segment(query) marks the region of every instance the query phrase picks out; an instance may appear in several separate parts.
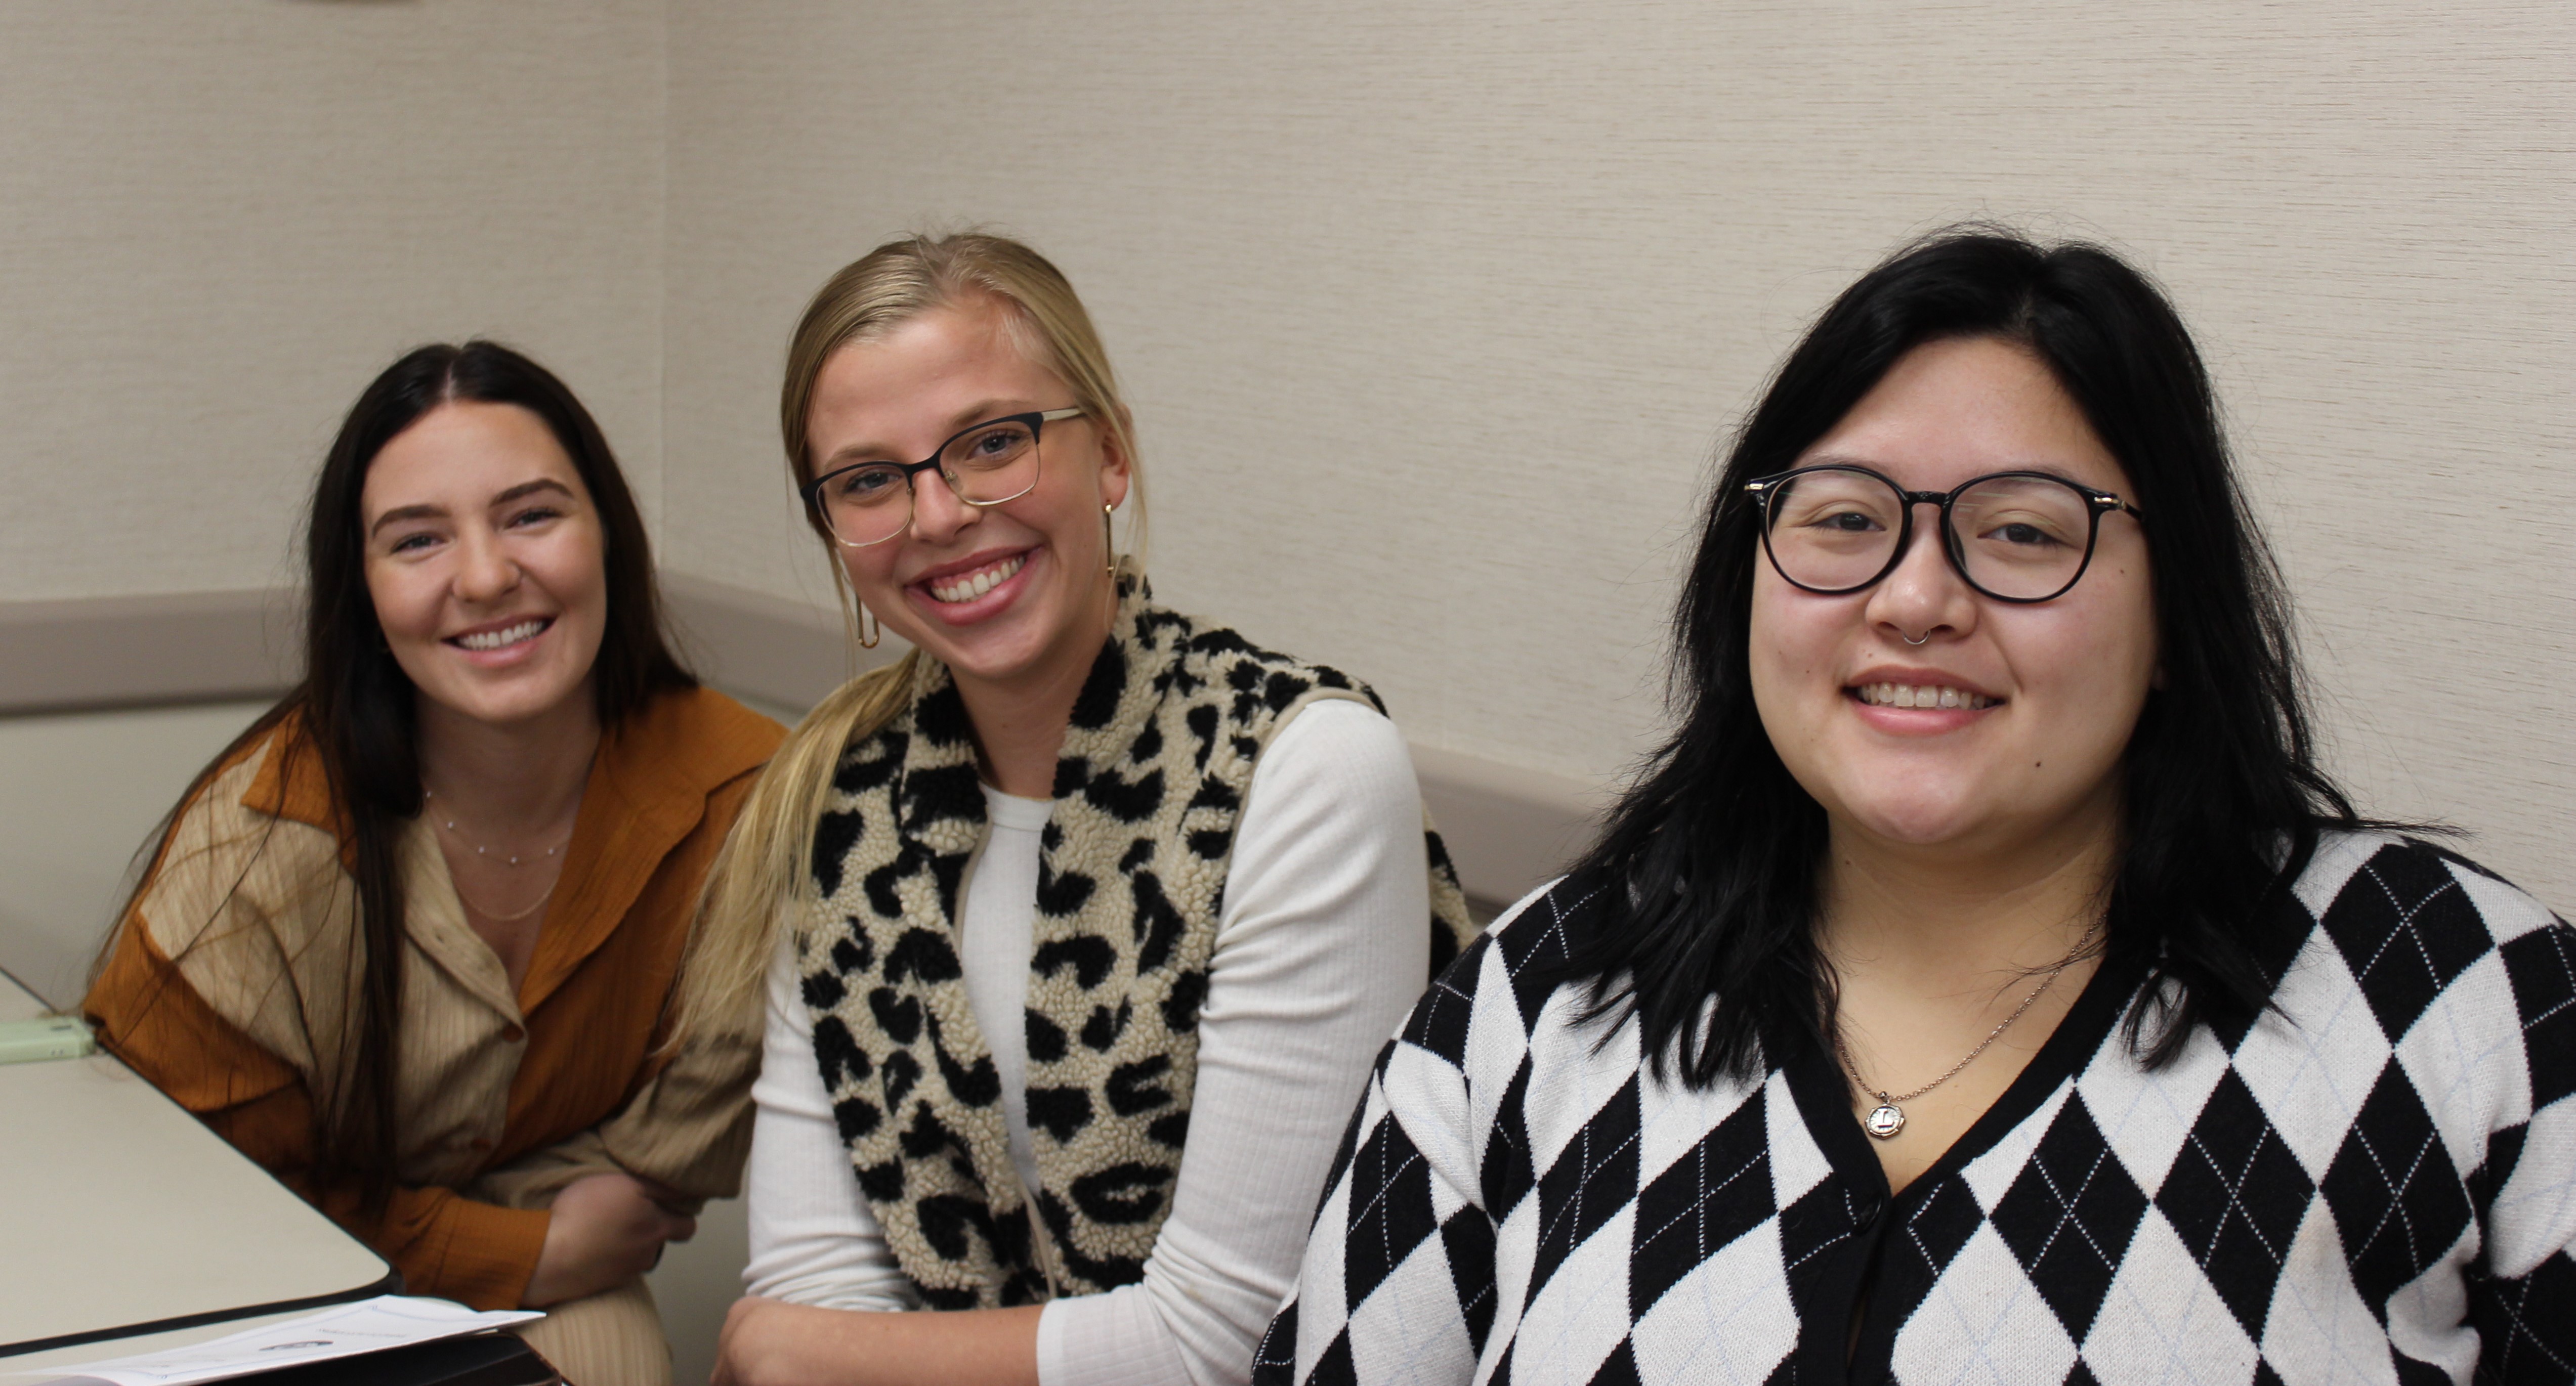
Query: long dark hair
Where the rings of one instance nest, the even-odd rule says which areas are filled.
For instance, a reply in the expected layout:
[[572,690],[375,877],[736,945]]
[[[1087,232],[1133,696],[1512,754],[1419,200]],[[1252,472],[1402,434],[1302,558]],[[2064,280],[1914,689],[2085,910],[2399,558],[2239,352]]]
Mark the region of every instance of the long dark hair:
[[314,1186],[355,1179],[366,1210],[380,1210],[393,1187],[395,1163],[394,1099],[405,921],[398,853],[401,833],[424,804],[417,748],[417,691],[387,646],[367,585],[361,499],[369,467],[387,444],[441,404],[462,401],[516,405],[543,420],[588,488],[603,527],[607,626],[591,672],[600,724],[611,728],[662,691],[695,687],[696,680],[668,647],[644,522],[610,448],[592,416],[558,378],[531,359],[495,342],[419,346],[386,369],[361,393],[339,430],[316,481],[305,530],[306,598],[302,681],[199,772],[159,830],[153,867],[142,873],[119,918],[126,924],[157,873],[172,825],[215,777],[292,718],[302,734],[274,742],[282,777],[295,754],[314,754],[330,789],[355,893],[356,1010],[345,1022],[355,1042],[344,1083],[328,1103],[315,1093]]
[[2252,1020],[2269,997],[2267,898],[2305,866],[2321,826],[2360,824],[2348,800],[2318,765],[2280,576],[2236,485],[2207,372],[2178,315],[2147,278],[2098,245],[2041,246],[2008,231],[1973,226],[1940,233],[1893,256],[1840,295],[1793,350],[1738,435],[1718,478],[1674,619],[1676,732],[1646,761],[1576,871],[1609,883],[1606,923],[1576,940],[1559,976],[1589,983],[1592,1015],[1634,1017],[1656,1074],[1670,1062],[1690,1087],[1761,1072],[1764,1036],[1826,1040],[1833,1022],[1835,982],[1815,940],[1827,818],[1777,756],[1753,702],[1747,633],[1760,529],[1742,484],[1790,468],[1909,352],[1930,341],[1985,336],[2022,346],[2047,365],[2133,483],[2149,547],[2163,681],[2149,696],[2124,757],[2123,842],[2107,905],[2106,963],[2143,965],[2147,978],[2125,1020],[2127,1043],[2152,1067],[2172,1059],[2196,1023]]

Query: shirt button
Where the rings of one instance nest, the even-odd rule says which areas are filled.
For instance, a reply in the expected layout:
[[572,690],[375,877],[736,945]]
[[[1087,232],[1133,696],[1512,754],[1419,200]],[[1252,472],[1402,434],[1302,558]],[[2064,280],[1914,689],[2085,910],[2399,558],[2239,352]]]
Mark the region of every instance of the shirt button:
[[1884,1201],[1874,1194],[1863,1194],[1854,1198],[1851,1205],[1851,1216],[1856,1230],[1865,1230],[1872,1226],[1884,1210]]
[[522,1027],[514,1024],[505,1028],[501,1036],[506,1042],[515,1043],[523,1041],[525,1037],[525,1033]]

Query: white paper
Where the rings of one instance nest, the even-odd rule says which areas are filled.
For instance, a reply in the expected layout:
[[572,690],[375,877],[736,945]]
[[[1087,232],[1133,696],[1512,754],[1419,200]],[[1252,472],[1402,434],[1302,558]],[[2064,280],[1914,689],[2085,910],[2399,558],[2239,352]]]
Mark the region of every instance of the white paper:
[[383,1295],[371,1300],[334,1307],[307,1317],[265,1326],[201,1344],[149,1354],[8,1374],[11,1379],[33,1378],[47,1382],[106,1383],[110,1386],[165,1386],[221,1380],[298,1364],[350,1356],[496,1328],[544,1317],[537,1311],[476,1312],[446,1300]]

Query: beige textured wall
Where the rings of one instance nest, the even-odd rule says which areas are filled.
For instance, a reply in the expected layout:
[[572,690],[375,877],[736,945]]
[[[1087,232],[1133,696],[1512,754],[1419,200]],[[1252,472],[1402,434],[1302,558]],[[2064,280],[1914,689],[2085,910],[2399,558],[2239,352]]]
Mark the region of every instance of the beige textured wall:
[[[815,599],[829,589],[791,521],[770,418],[785,327],[826,271],[902,226],[986,219],[1031,236],[1084,286],[1130,379],[1152,465],[1158,579],[1168,597],[1372,678],[1422,742],[1583,779],[1612,775],[1652,734],[1663,616],[1707,455],[1805,319],[1857,270],[1912,232],[1975,214],[2113,238],[2169,283],[2218,365],[2256,491],[2304,602],[2342,766],[2381,811],[2447,814],[2483,832],[2473,849],[2565,906],[2576,894],[2562,827],[2575,809],[2576,445],[2563,402],[2576,378],[2576,9],[2552,3],[2215,5],[1482,3],[901,5],[93,0],[0,6],[0,600],[261,586],[283,578],[291,513],[339,411],[374,367],[414,340],[488,330],[537,349],[590,398],[631,463],[673,569]],[[185,529],[137,523],[156,504],[185,514]]]
[[663,0],[332,2],[321,0],[12,0],[0,6],[0,455],[0,600],[265,587],[286,579],[292,518],[341,414],[370,376],[421,340],[486,332],[525,346],[563,374],[598,413],[650,509],[658,506],[664,41]]
[[1167,597],[1373,679],[1416,739],[1528,767],[1599,778],[1628,762],[1656,725],[1661,629],[1708,455],[1811,313],[1892,244],[1956,217],[1987,216],[2113,240],[2167,282],[2215,362],[2252,484],[2303,604],[2340,763],[2375,810],[2448,816],[2481,831],[2469,848],[2556,901],[2576,907],[2566,824],[2576,818],[2576,447],[2565,402],[2576,379],[2576,9],[2562,3],[2007,4],[1251,2],[1233,4],[679,7],[672,14],[668,554],[689,571],[791,594],[825,592],[809,549],[792,543],[771,415],[785,330],[826,272],[898,229],[982,219],[1026,235],[1065,265],[1101,320],[1139,411],[1155,509],[1154,573]]

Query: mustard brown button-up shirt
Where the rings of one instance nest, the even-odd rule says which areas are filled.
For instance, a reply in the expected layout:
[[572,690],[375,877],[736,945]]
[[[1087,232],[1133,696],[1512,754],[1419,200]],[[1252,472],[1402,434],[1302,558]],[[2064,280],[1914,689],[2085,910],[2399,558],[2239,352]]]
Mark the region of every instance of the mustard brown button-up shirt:
[[279,754],[301,731],[293,718],[222,770],[181,812],[85,1009],[109,1049],[394,1262],[411,1290],[486,1308],[516,1307],[542,1247],[553,1193],[587,1174],[624,1170],[702,1199],[735,1192],[749,1136],[748,1086],[759,1061],[755,1028],[675,1054],[660,1054],[699,886],[755,776],[783,735],[777,724],[712,691],[665,694],[603,736],[530,967],[514,994],[500,959],[468,925],[427,817],[414,820],[401,845],[406,935],[395,1099],[399,1190],[380,1216],[363,1217],[354,1187],[315,1187],[307,1177],[315,1111],[345,1083],[355,1044],[349,1005],[360,975],[354,897],[331,798],[317,756]]

